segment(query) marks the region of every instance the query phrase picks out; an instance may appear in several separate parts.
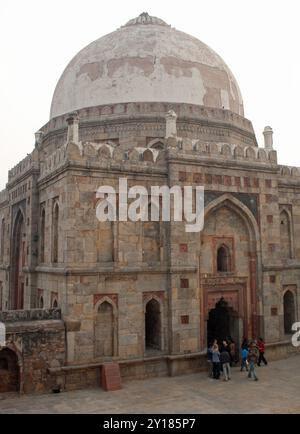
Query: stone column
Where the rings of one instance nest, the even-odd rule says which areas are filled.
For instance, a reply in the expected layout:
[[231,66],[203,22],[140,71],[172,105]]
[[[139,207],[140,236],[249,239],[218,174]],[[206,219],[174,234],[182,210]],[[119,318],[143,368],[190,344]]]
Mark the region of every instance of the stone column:
[[176,137],[177,135],[177,127],[176,125],[177,117],[176,113],[172,110],[170,110],[166,115],[166,138]]
[[273,131],[271,127],[270,126],[266,126],[263,133],[264,137],[264,143],[265,149],[272,150],[273,150]]
[[68,125],[67,143],[73,143],[78,144],[79,142],[79,120],[77,112],[73,112],[75,113],[71,113],[66,120]]

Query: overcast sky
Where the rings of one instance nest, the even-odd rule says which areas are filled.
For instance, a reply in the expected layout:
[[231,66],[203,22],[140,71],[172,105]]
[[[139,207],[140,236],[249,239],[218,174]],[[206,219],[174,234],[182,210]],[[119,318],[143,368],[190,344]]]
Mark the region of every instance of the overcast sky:
[[274,131],[274,145],[278,153],[280,164],[300,166],[300,138],[298,132],[300,121],[299,101],[300,97],[300,0],[186,0],[179,2],[175,0],[79,0],[0,0],[0,144],[1,148],[0,169],[0,190],[6,186],[7,172],[34,148],[34,133],[48,121],[52,96],[56,83],[67,64],[78,51],[94,40],[122,26],[130,19],[145,11],[164,20],[169,24],[196,37],[213,48],[225,61],[233,72],[239,84],[244,100],[245,116],[253,122],[259,145],[263,146],[262,129],[267,125],[271,125]]

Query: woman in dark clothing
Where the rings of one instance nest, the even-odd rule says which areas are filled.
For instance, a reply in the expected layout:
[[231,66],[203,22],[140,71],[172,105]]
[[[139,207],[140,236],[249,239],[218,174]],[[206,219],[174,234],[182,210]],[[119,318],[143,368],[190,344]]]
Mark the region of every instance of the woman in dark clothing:
[[229,352],[230,351],[229,348],[227,340],[223,340],[221,345],[220,348],[221,348],[221,352],[224,351],[224,350]]

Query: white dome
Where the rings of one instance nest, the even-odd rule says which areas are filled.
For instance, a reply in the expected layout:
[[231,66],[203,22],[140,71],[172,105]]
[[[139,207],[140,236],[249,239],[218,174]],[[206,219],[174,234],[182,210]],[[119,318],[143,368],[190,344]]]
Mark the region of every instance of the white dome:
[[51,118],[83,108],[101,105],[132,102],[155,102],[186,103],[218,108],[224,108],[243,116],[243,103],[237,82],[230,70],[222,59],[210,48],[196,38],[174,29],[161,20],[144,13],[137,18],[128,22],[124,27],[93,42],[77,54],[69,64],[62,75],[55,89],[51,107]]

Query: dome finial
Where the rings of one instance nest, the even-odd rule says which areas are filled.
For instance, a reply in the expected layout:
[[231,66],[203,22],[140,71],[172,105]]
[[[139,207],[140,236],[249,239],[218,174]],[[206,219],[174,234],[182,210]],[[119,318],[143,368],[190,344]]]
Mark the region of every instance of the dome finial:
[[142,12],[139,16],[133,19],[126,23],[127,24],[123,27],[126,27],[134,25],[155,25],[166,26],[170,27],[167,23],[160,19],[149,15],[148,12]]

